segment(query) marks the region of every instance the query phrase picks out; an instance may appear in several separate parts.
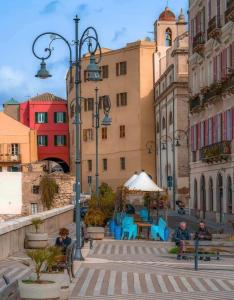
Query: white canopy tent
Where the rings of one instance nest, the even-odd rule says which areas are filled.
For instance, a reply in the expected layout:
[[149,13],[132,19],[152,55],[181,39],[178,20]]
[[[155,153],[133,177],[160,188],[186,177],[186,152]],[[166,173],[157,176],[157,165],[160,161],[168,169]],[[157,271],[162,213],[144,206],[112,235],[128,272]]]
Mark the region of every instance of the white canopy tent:
[[128,187],[138,176],[138,174],[136,173],[130,177],[124,184],[124,187],[127,187],[128,189]]
[[[143,171],[138,175],[134,174],[129,180],[135,175],[136,175],[135,179],[130,182],[131,183],[126,186],[130,191],[134,191],[151,192],[163,192],[163,189],[162,189],[156,185],[152,179]],[[126,181],[125,185],[127,183]]]

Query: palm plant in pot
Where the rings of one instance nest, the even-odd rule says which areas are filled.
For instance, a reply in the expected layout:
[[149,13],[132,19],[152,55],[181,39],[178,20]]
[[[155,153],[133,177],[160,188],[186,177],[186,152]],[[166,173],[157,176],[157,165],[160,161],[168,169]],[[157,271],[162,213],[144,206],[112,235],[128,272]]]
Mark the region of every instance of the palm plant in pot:
[[43,249],[39,249],[31,250],[27,251],[27,255],[31,258],[35,268],[35,274],[37,275],[26,280],[19,281],[19,285],[20,295],[21,299],[27,300],[40,299],[47,300],[51,299],[55,300],[59,299],[60,295],[60,288],[58,283],[52,280],[42,279],[41,274],[42,276],[42,271],[46,264],[49,254],[48,248]]
[[35,218],[33,219],[32,219],[31,223],[34,228],[35,232],[30,232],[26,233],[26,243],[25,241],[26,248],[33,249],[37,249],[44,248],[48,246],[48,234],[43,232],[41,232],[39,231],[41,223],[42,225],[44,221],[39,218]]

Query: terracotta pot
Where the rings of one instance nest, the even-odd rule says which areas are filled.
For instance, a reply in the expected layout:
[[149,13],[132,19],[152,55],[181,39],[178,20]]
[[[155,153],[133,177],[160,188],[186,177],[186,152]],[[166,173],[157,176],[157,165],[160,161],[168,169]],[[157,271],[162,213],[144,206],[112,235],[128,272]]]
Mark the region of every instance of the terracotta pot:
[[25,283],[21,281],[19,281],[19,288],[21,300],[59,300],[60,298],[60,288],[57,282],[50,283],[44,283],[40,284],[36,283]]
[[46,233],[27,233],[26,236],[26,244],[25,242],[26,248],[35,249],[44,248],[48,246],[48,234]]
[[87,229],[87,233],[89,237],[90,238],[94,240],[102,240],[104,237],[105,230],[104,227],[88,227]]

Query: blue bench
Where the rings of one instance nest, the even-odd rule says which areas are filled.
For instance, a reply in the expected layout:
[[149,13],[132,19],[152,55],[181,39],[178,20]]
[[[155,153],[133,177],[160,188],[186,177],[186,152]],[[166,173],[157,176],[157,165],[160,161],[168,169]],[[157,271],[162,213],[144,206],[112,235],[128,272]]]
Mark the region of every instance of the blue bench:
[[169,236],[169,232],[166,221],[162,218],[160,216],[159,220],[158,225],[153,224],[151,227],[151,231],[150,238],[156,240],[159,236],[161,240],[166,241],[168,240]]

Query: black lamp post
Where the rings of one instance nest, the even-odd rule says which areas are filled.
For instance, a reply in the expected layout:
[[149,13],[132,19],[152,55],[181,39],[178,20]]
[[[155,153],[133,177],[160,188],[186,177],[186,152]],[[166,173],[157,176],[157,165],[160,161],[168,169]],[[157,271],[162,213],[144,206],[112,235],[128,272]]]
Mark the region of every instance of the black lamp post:
[[[101,48],[98,39],[97,33],[94,27],[90,27],[86,28],[79,39],[78,33],[78,26],[80,19],[76,15],[74,19],[75,27],[75,38],[73,43],[71,44],[60,34],[52,32],[46,32],[39,35],[34,41],[32,47],[32,51],[35,57],[41,60],[41,67],[35,76],[42,79],[45,79],[51,76],[46,67],[45,61],[51,56],[53,49],[51,46],[54,41],[59,39],[64,41],[68,47],[70,57],[69,62],[70,66],[69,70],[70,74],[70,83],[72,83],[72,66],[75,65],[75,101],[76,105],[75,112],[76,140],[76,158],[75,162],[76,166],[76,180],[75,184],[76,198],[76,247],[74,255],[74,260],[83,260],[81,249],[81,221],[80,214],[81,174],[80,136],[81,114],[81,90],[80,86],[81,82],[81,60],[82,56],[81,54],[84,44],[86,44],[90,57],[90,62],[87,68],[87,80],[94,81],[99,81],[101,76],[99,66],[97,65],[101,59]],[[44,49],[45,55],[39,56],[35,51],[35,46],[38,40],[44,36],[48,36],[51,40],[47,48]],[[72,45],[75,49],[75,58],[73,62]],[[100,56],[98,61],[96,63],[95,54],[98,52]]]
[[[96,175],[95,173],[96,181],[96,196],[98,199],[99,195],[99,173],[98,156],[99,152],[98,145],[98,132],[100,125],[100,99],[98,96],[98,89],[96,86],[95,91],[95,110],[92,115],[92,125],[95,129],[96,131]],[[104,96],[102,102],[103,109],[105,114],[101,124],[103,126],[107,126],[111,125],[111,117],[110,119],[109,114],[111,107],[111,102],[109,96]]]

